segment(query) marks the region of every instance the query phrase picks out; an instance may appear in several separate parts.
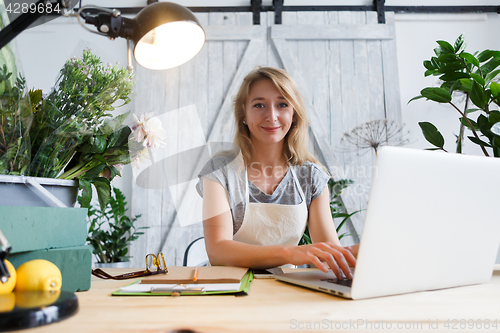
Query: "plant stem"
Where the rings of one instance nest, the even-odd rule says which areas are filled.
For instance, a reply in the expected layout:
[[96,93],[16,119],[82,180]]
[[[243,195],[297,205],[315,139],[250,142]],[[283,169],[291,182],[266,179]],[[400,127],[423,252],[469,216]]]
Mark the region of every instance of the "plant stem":
[[[448,103],[453,106],[462,116],[466,121],[470,127],[470,129],[476,139],[480,140],[480,139],[477,134],[469,120],[467,116],[456,106],[451,102]],[[480,145],[481,148],[485,156],[489,157],[489,155],[484,146]]]
[[[460,127],[459,134],[457,142],[457,147],[456,152],[458,153],[462,153],[463,142],[464,136],[464,132],[465,126],[462,122],[460,125]],[[464,114],[467,114],[467,110],[469,98],[469,93],[465,93],[466,97],[464,110]]]
[[79,163],[79,164],[69,170],[58,177],[56,178],[61,179],[73,179],[79,176],[80,175],[78,171],[80,170],[81,172],[80,168],[84,167],[86,164],[82,162]]

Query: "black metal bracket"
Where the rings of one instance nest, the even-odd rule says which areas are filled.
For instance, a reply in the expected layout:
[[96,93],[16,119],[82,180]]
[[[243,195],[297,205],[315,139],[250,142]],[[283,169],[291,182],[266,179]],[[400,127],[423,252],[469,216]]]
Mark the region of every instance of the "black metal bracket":
[[275,24],[282,24],[282,14],[283,10],[284,0],[273,0],[274,11],[275,15]]
[[377,13],[378,19],[378,23],[380,24],[384,24],[386,23],[385,16],[385,0],[373,0],[374,4],[374,7]]
[[253,24],[256,25],[260,25],[260,16],[262,4],[262,0],[251,0],[251,6],[253,14]]

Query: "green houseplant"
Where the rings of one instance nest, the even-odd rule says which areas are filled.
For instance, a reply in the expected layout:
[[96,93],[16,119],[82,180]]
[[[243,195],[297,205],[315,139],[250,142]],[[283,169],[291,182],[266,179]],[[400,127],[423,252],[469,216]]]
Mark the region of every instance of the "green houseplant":
[[125,214],[128,210],[125,196],[118,188],[114,187],[113,190],[114,195],[111,196],[108,204],[103,210],[100,206],[88,208],[88,218],[90,223],[87,238],[87,240],[93,248],[93,252],[99,263],[111,263],[128,261],[130,257],[128,254],[128,247],[132,241],[136,240],[139,236],[143,234],[140,230],[148,227],[134,228],[134,222],[142,215],[136,215],[131,218]]
[[[331,178],[328,183],[328,185],[330,196],[330,209],[333,220],[342,219],[338,226],[337,225],[336,230],[339,240],[350,235],[345,232],[341,234],[341,230],[349,218],[355,214],[359,212],[359,210],[351,213],[347,213],[344,206],[340,200],[340,196],[343,189],[354,182],[351,180],[343,179],[336,181]],[[303,245],[312,244],[308,228],[306,225],[306,229],[298,245]]]
[[[457,38],[453,46],[445,41],[437,41],[438,45],[434,50],[435,56],[423,63],[426,70],[424,76],[438,76],[442,83],[439,87],[427,87],[421,90],[420,95],[413,98],[408,102],[422,98],[439,103],[447,103],[459,113],[459,131],[456,142],[456,152],[461,153],[466,130],[472,134],[467,137],[470,141],[479,146],[485,156],[491,156],[500,157],[500,113],[497,109],[500,105],[500,85],[499,81],[500,51],[494,50],[486,50],[472,54],[464,51],[467,44],[462,35]],[[419,124],[427,141],[433,145],[435,149],[446,151],[444,138],[437,128],[429,122],[420,122]],[[461,99],[464,99],[462,109],[458,103]]]
[[[115,176],[119,176],[122,167],[140,157],[147,157],[146,151],[161,146],[164,132],[158,119],[150,113],[135,117],[133,126],[124,125],[128,112],[115,117],[110,112],[130,102],[130,96],[133,85],[133,74],[124,67],[102,64],[100,57],[92,53],[90,49],[85,49],[81,57],[73,57],[65,63],[52,90],[46,95],[40,90],[25,91],[25,79],[21,75],[15,80],[16,74],[6,67],[0,68],[0,137],[0,174],[77,180],[81,195],[77,198],[81,207],[89,208],[94,187],[102,210],[108,204],[111,194],[111,182]],[[116,105],[119,100],[122,105]]]

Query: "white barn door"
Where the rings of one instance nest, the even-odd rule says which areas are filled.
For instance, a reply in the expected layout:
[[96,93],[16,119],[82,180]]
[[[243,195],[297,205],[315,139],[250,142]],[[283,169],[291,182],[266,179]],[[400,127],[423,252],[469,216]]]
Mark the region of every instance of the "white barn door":
[[[201,219],[201,200],[194,188],[196,177],[207,155],[206,142],[213,146],[232,142],[234,133],[233,128],[232,101],[245,75],[257,65],[286,68],[297,81],[308,104],[311,121],[311,148],[336,179],[349,178],[357,182],[350,187],[363,183],[356,191],[346,191],[343,199],[349,211],[365,207],[367,194],[358,189],[365,189],[371,178],[372,152],[343,147],[339,141],[343,133],[369,120],[388,118],[401,123],[393,17],[387,12],[387,25],[377,24],[376,13],[326,12],[283,12],[283,25],[274,25],[274,13],[261,13],[261,25],[252,25],[252,13],[222,13],[196,14],[207,34],[207,41],[201,52],[193,60],[178,68],[157,72],[146,70],[136,65],[136,95],[134,101],[134,113],[155,112],[163,121],[168,133],[167,147],[154,157],[156,165],[144,172],[132,186],[132,214],[142,214],[137,226],[146,226],[145,234],[133,243],[130,250],[132,265],[138,267],[143,266],[144,254],[163,251],[168,265],[181,265],[184,251],[190,242],[203,234]],[[356,242],[362,227],[362,217],[359,213],[347,231],[355,236],[348,243]]]

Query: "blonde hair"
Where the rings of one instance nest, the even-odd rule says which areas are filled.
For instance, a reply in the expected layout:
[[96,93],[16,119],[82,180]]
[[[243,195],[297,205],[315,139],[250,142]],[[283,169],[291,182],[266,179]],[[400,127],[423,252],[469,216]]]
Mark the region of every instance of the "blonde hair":
[[255,149],[250,138],[250,132],[248,128],[243,122],[245,118],[245,107],[252,85],[256,82],[264,80],[271,80],[276,87],[289,104],[293,106],[294,111],[292,125],[285,137],[283,152],[287,162],[293,165],[301,165],[307,161],[318,163],[316,159],[310,152],[308,148],[308,134],[309,122],[303,100],[297,85],[293,79],[285,70],[271,67],[261,67],[259,66],[247,75],[244,79],[234,101],[234,113],[236,129],[234,143],[240,148],[245,164],[247,164],[251,161]]

